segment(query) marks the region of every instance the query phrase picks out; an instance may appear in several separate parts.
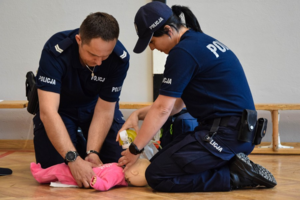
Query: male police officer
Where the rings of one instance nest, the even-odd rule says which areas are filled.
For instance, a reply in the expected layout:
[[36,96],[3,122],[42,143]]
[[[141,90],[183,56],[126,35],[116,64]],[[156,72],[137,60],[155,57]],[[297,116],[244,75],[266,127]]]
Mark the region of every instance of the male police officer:
[[[115,141],[117,133],[124,122],[123,117],[119,109],[118,102],[121,90],[129,65],[129,53],[118,40],[119,32],[119,27],[115,18],[108,14],[99,12],[88,15],[78,29],[56,33],[47,41],[43,49],[36,78],[39,102],[39,111],[34,118],[34,144],[37,162],[44,168],[66,161],[75,179],[80,187],[89,187],[89,182],[94,174],[92,167],[104,163],[115,162],[119,159],[122,149]],[[78,138],[78,126],[87,140],[82,153],[82,146]]]

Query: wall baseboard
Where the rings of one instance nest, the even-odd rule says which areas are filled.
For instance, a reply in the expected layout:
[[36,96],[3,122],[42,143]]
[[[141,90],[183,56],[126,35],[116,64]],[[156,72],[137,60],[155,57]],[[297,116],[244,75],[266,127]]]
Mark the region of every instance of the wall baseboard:
[[5,149],[8,150],[6,149],[19,150],[34,150],[33,140],[0,140],[0,151],[1,149]]

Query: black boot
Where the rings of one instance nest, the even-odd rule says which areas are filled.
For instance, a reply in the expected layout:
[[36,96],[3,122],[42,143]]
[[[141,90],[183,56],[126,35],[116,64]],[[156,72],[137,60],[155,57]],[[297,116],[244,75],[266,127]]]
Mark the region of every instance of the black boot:
[[274,177],[268,170],[261,166],[252,162],[244,153],[238,153],[232,160],[230,164],[230,169],[231,185],[232,189],[247,188],[251,188],[259,186],[264,186],[268,188],[271,188],[277,185],[277,183]]

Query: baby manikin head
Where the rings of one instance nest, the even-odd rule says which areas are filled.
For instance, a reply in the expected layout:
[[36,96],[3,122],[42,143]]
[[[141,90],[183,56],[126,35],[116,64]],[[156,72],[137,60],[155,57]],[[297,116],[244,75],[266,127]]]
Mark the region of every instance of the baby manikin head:
[[147,182],[145,176],[145,172],[147,168],[150,164],[150,161],[146,159],[138,159],[136,162],[125,171],[125,178],[128,184],[134,186],[146,186],[147,184]]

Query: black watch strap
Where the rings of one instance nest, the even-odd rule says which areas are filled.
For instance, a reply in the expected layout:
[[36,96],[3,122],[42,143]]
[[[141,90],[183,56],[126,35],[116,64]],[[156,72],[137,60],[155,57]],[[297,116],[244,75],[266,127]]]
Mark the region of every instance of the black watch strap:
[[136,145],[132,142],[129,147],[130,154],[131,153],[135,155],[137,155],[143,152],[144,150],[144,148],[140,150],[138,149]]
[[97,154],[99,157],[99,152],[98,152],[94,150],[90,150],[85,153],[88,155],[92,153]]

